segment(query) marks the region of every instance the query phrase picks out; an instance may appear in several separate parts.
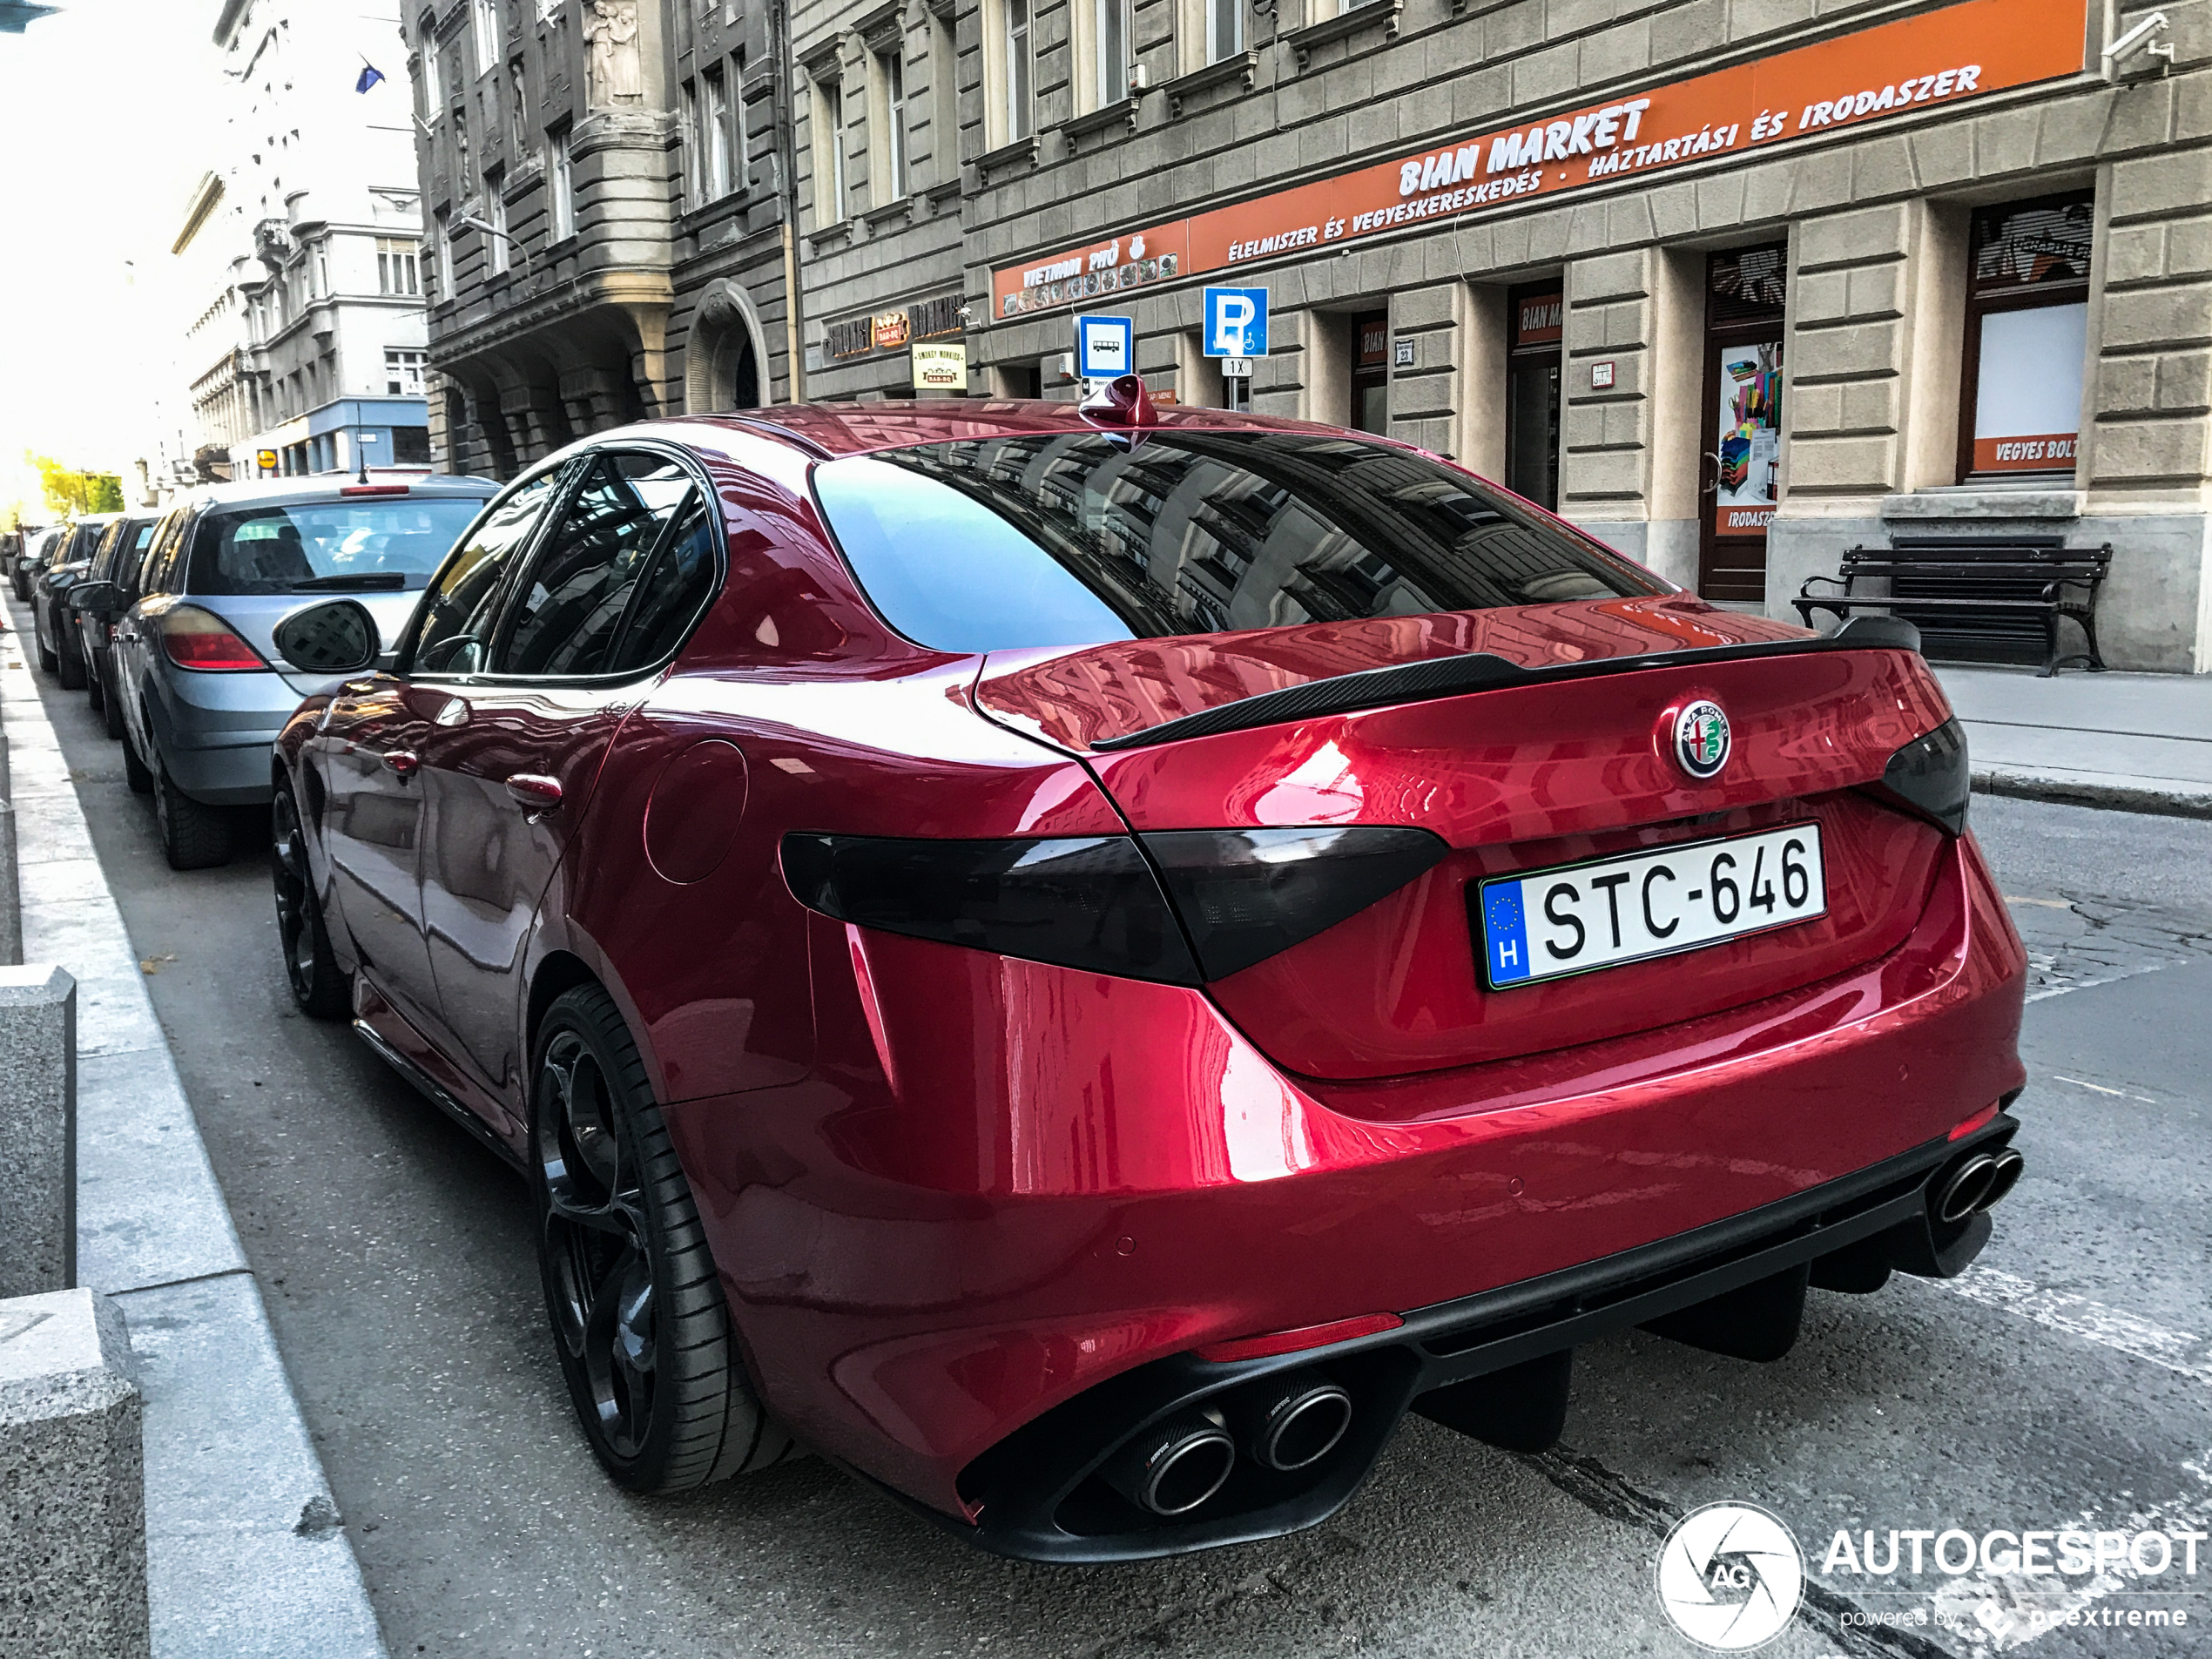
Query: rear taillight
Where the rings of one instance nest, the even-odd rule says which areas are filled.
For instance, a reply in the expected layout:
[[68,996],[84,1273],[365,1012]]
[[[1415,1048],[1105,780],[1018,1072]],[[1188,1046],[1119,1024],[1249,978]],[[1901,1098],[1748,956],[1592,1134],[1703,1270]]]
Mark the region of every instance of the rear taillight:
[[1189,985],[1226,977],[1344,921],[1433,867],[1449,850],[1440,837],[1393,826],[1170,833],[1130,836],[974,841],[878,839],[793,833],[782,842],[786,879],[802,904],[840,921],[1018,957],[1129,977]]
[[157,624],[165,654],[177,666],[199,671],[266,671],[269,665],[258,651],[212,613],[194,605],[177,604],[161,615]]
[[1128,836],[992,840],[895,840],[792,833],[783,839],[783,867],[791,889],[802,903],[838,921],[1012,956],[1142,979],[1195,985],[1199,977],[1189,948],[1150,869]]
[[1875,792],[1933,821],[1954,836],[1964,833],[1971,796],[1971,772],[1966,734],[1955,717],[1925,735],[1901,747],[1891,758]]
[[1422,830],[1396,826],[1355,826],[1151,833],[1139,838],[1159,867],[1172,901],[1186,927],[1205,980],[1224,979],[1332,927],[1416,879],[1447,855],[1448,846],[1440,838]]

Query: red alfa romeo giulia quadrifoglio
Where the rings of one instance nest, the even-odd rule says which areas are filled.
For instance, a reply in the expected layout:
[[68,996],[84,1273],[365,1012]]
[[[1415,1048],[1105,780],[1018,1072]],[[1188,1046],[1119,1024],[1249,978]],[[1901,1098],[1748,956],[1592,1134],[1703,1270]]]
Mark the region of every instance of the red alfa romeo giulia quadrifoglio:
[[1708,605],[1451,463],[1341,429],[1151,405],[1126,381],[1086,406],[975,402],[801,408],[632,426],[577,444],[520,477],[463,536],[389,656],[352,601],[310,605],[278,631],[302,669],[360,674],[295,713],[276,749],[275,887],[291,982],[529,1175],[552,1331],[585,1433],[613,1478],[641,1491],[688,1487],[809,1447],[998,1552],[1064,1561],[1153,1555],[1290,1531],[1341,1506],[1409,1409],[1504,1447],[1541,1447],[1558,1434],[1575,1345],[1630,1325],[1755,1360],[1791,1346],[1808,1295],[1962,1270],[2012,1183],[2024,954],[1971,836],[1964,741],[1906,624],[1866,617],[1827,637]]

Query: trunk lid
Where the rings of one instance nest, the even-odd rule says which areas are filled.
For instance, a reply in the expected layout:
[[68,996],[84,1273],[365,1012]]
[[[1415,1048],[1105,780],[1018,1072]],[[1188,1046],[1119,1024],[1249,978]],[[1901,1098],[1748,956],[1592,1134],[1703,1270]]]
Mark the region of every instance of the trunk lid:
[[[1796,655],[1730,657],[1727,649],[1807,640],[1804,631],[1678,595],[1167,639],[987,660],[974,697],[990,718],[1089,754],[1099,780],[1137,832],[1372,823],[1413,826],[1441,836],[1452,852],[1424,876],[1334,927],[1209,987],[1211,995],[1280,1066],[1316,1079],[1373,1079],[1536,1053],[1713,1015],[1854,968],[1901,944],[1927,903],[1946,842],[1941,830],[1865,794],[1897,749],[1949,718],[1940,691],[1917,655],[1902,650],[1824,650]],[[1484,987],[1468,899],[1486,879],[1807,822],[1819,825],[1829,909],[1817,919],[1683,953],[1493,992]],[[1150,728],[1325,678],[1474,652],[1563,675],[1145,744]],[[1734,748],[1719,776],[1700,782],[1674,758],[1673,717],[1701,698],[1726,711]]]

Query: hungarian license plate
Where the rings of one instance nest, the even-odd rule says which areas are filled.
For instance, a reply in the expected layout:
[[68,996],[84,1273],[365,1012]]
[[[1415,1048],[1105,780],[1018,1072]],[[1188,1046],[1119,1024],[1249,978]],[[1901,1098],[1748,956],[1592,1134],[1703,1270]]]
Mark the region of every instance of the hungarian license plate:
[[1819,826],[1807,824],[1492,879],[1480,885],[1476,934],[1483,941],[1485,982],[1492,990],[1539,981],[1706,947],[1822,915],[1827,908]]

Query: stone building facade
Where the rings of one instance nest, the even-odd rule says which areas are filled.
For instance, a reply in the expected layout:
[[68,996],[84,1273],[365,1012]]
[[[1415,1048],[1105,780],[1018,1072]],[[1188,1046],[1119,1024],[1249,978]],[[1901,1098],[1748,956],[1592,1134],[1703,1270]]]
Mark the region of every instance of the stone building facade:
[[582,434],[645,415],[772,401],[792,395],[798,351],[783,300],[792,250],[782,206],[789,165],[778,139],[789,128],[777,37],[765,5],[687,0],[437,0],[406,18],[428,238],[434,440],[449,466],[504,476]]
[[[1158,395],[1370,428],[1466,460],[1711,598],[1775,614],[1849,547],[1959,534],[2034,536],[2115,549],[2099,624],[2113,666],[2212,672],[2212,3],[2060,0],[741,0],[637,4],[636,104],[603,111],[586,96],[583,19],[629,0],[534,0],[525,19],[502,0],[444,0],[418,33],[464,54],[475,10],[492,10],[530,96],[534,131],[570,121],[580,233],[545,246],[527,161],[503,160],[509,220],[545,269],[486,278],[482,236],[462,237],[433,316],[434,355],[462,385],[448,411],[496,409],[505,438],[469,451],[494,469],[602,417],[736,400],[736,344],[749,344],[759,398],[912,396],[922,346],[964,346],[968,395],[1067,396],[1076,314],[1130,315],[1139,368]],[[502,132],[482,91],[497,74],[444,68],[445,100],[490,135],[457,172],[447,120],[430,109],[431,205],[459,216]],[[1207,285],[1264,288],[1272,325],[1247,388],[1224,383],[1200,333]],[[741,160],[745,183],[696,207],[719,143]]]
[[422,379],[428,344],[415,261],[421,222],[403,97],[396,88],[350,92],[369,51],[388,58],[389,33],[355,14],[292,0],[224,0],[212,9],[220,118],[212,165],[192,191],[178,224],[158,227],[168,243],[159,281],[180,310],[176,375],[189,411],[157,482],[163,490],[205,479],[355,471],[363,464],[427,468],[431,461]]
[[[1080,311],[1130,314],[1147,382],[1186,401],[1218,405],[1224,382],[1202,354],[1200,291],[1207,283],[1266,287],[1273,327],[1250,388],[1255,410],[1386,429],[1501,476],[1681,583],[1783,617],[1806,576],[1833,572],[1844,549],[1915,535],[2026,534],[2115,548],[2100,627],[2113,666],[2212,672],[2212,5],[2148,7],[2048,0],[1905,4],[1821,0],[1136,0],[1113,23],[1110,0],[981,0],[959,13],[968,292],[987,308],[968,344],[983,388],[1053,395]],[[933,256],[927,221],[880,244],[879,271]],[[1109,102],[1117,37],[1133,86]]]

